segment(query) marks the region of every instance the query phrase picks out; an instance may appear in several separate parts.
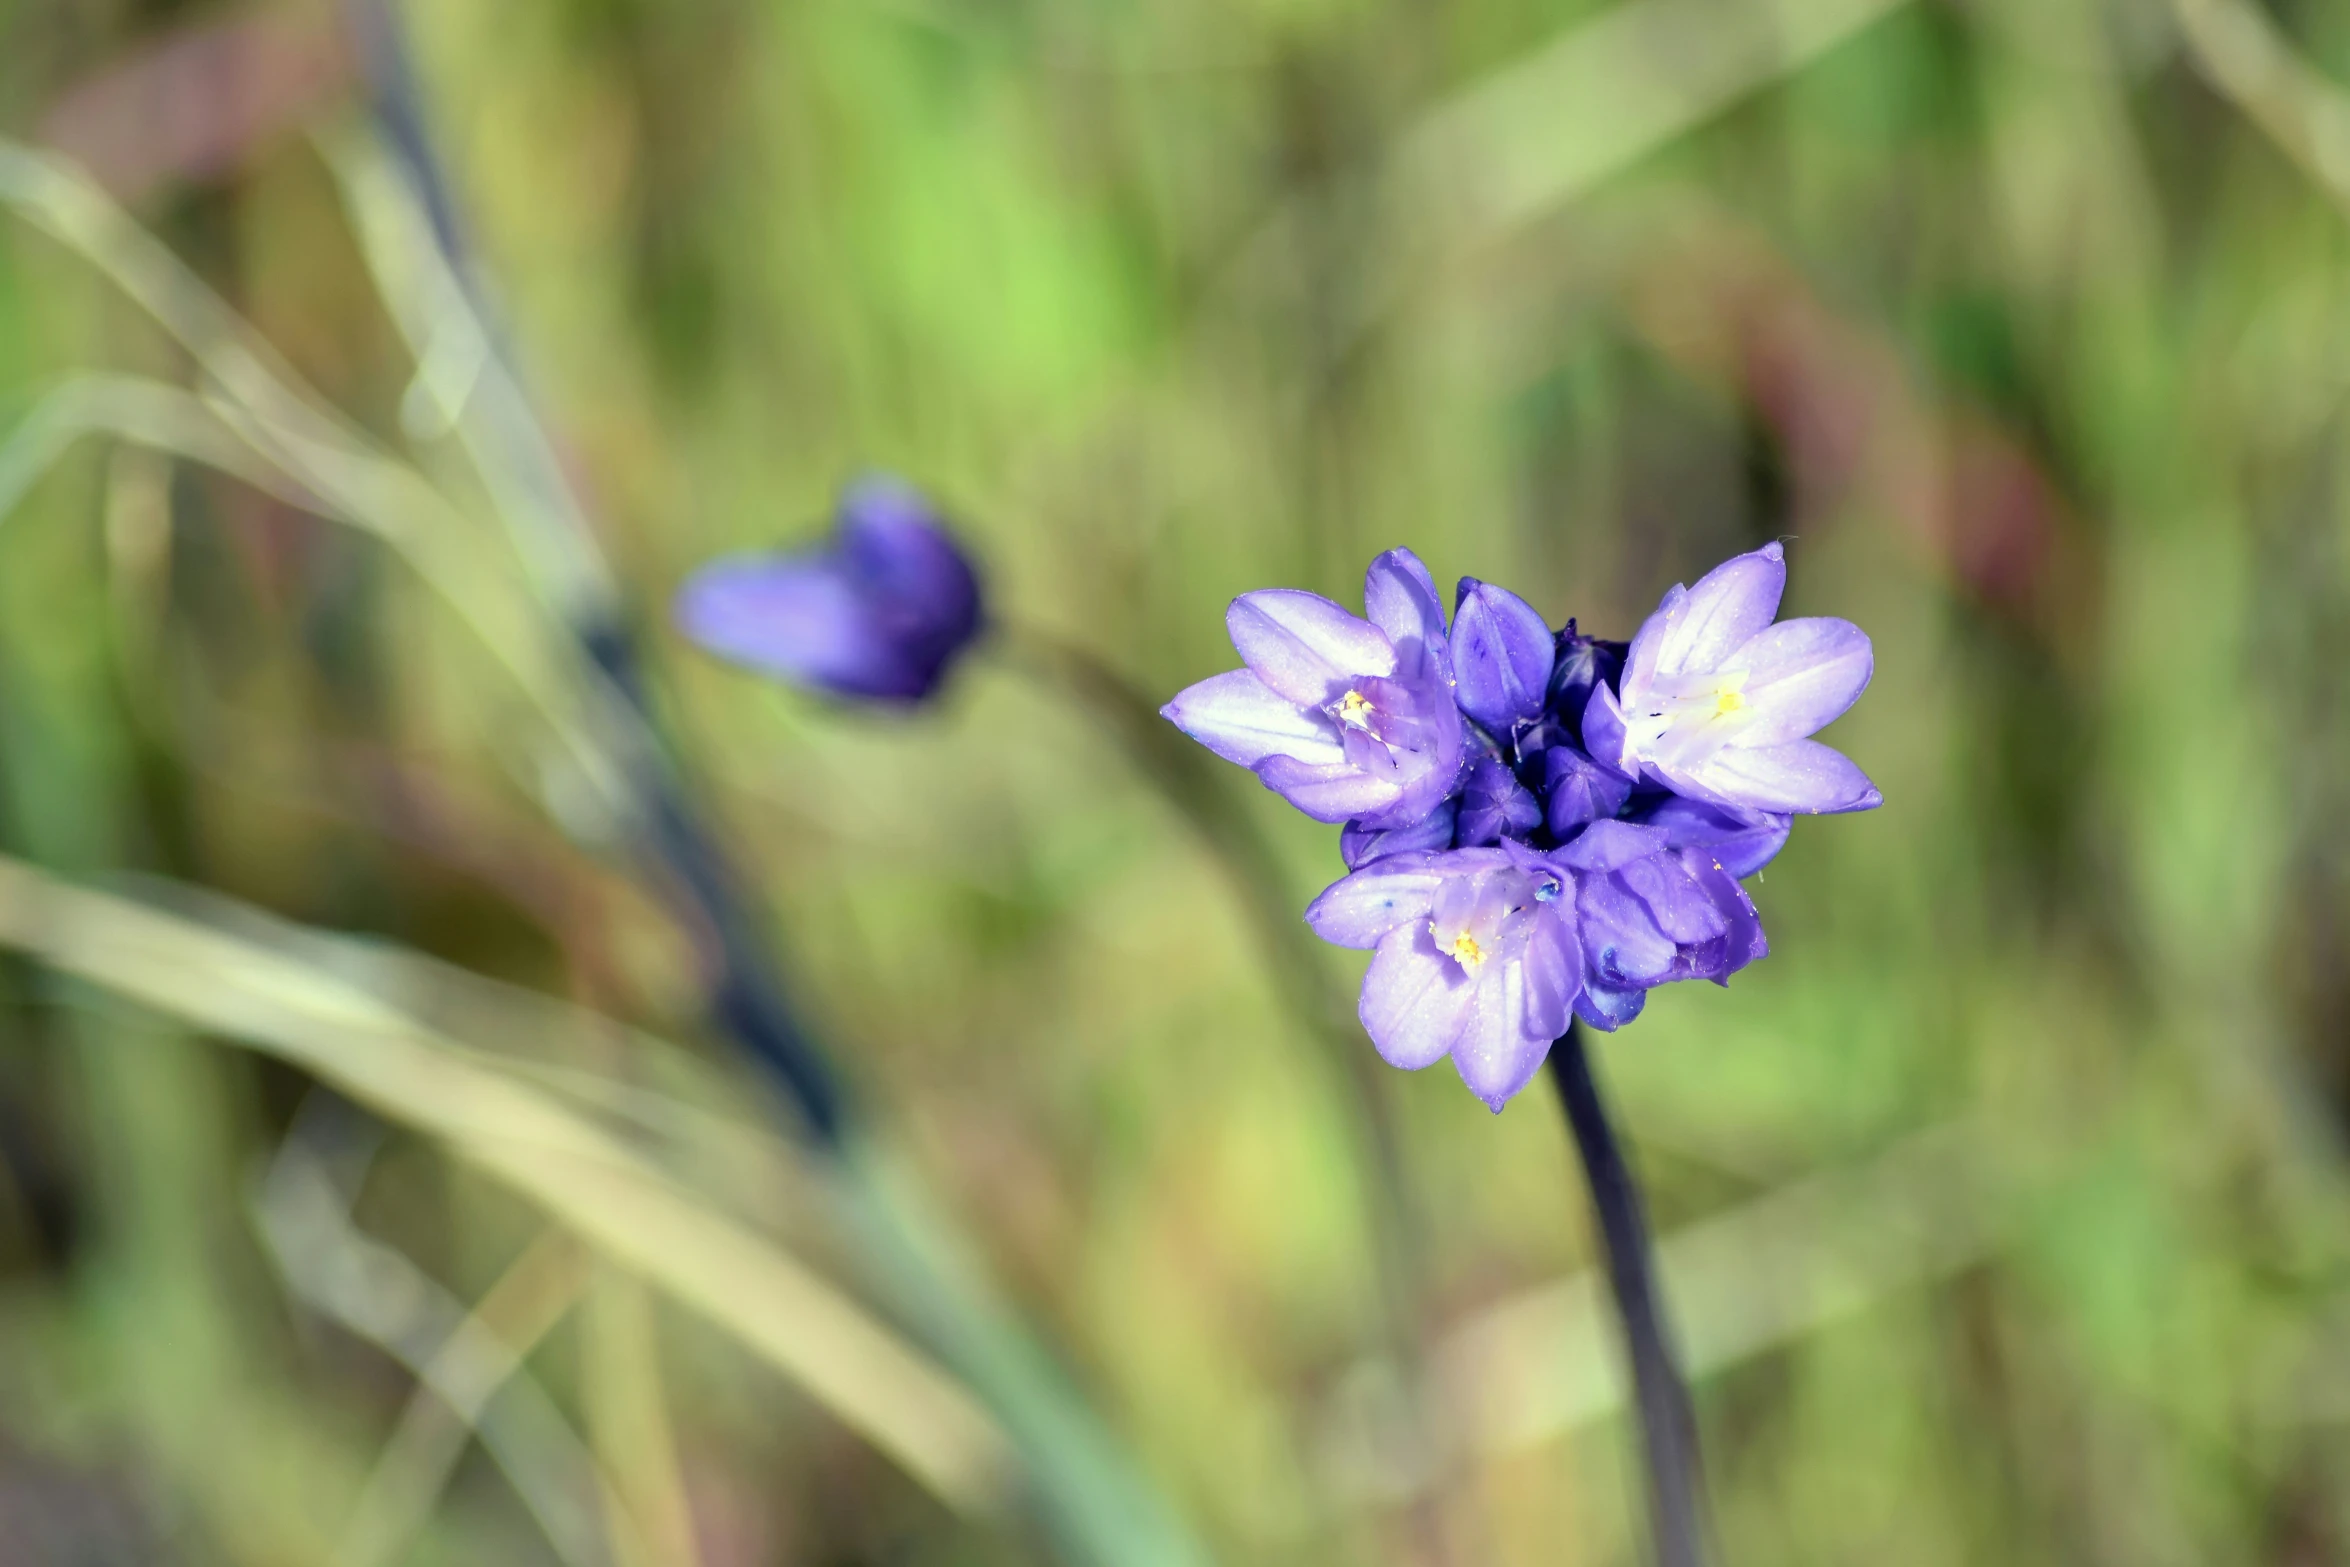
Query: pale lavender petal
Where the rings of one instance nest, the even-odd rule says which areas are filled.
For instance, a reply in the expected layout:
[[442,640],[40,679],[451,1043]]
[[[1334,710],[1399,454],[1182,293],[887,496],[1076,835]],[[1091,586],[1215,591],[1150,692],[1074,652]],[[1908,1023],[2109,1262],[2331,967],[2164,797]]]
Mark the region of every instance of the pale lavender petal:
[[1327,887],[1306,910],[1305,920],[1321,939],[1341,947],[1370,948],[1406,923],[1427,923],[1438,887],[1444,880],[1444,856],[1422,852],[1408,852],[1383,858]]
[[678,592],[673,613],[681,631],[711,652],[760,670],[851,694],[894,694],[903,677],[903,661],[876,629],[864,603],[837,568],[824,558],[736,557],[717,561],[694,574]]
[[1456,802],[1446,800],[1420,819],[1397,828],[1373,828],[1358,820],[1347,823],[1340,838],[1341,857],[1352,871],[1391,855],[1446,849],[1454,842],[1457,812]]
[[1505,737],[1514,724],[1538,716],[1547,692],[1555,654],[1554,636],[1545,619],[1524,600],[1502,588],[1465,577],[1459,585],[1451,643],[1456,696],[1462,712]]
[[1577,906],[1586,963],[1586,983],[1607,987],[1655,985],[1669,979],[1679,954],[1675,945],[1657,926],[1647,905],[1617,875],[1583,877],[1578,887]]
[[1728,974],[1768,955],[1768,941],[1751,898],[1723,866],[1706,860],[1698,851],[1686,851],[1683,857],[1696,877],[1704,884],[1725,918],[1727,927],[1721,971],[1708,976],[1725,985]]
[[1714,905],[1715,888],[1699,880],[1675,853],[1667,851],[1627,864],[1618,873],[1626,887],[1644,901],[1659,930],[1678,946],[1693,946],[1723,936],[1729,926],[1723,912]]
[[1187,688],[1161,709],[1161,714],[1219,756],[1249,768],[1274,755],[1288,756],[1309,765],[1332,765],[1346,761],[1337,724],[1317,711],[1302,708],[1272,692],[1254,673],[1244,669],[1215,676]]
[[1476,989],[1458,963],[1436,950],[1423,921],[1397,929],[1379,944],[1361,990],[1357,1014],[1383,1059],[1400,1068],[1415,1070],[1431,1065],[1452,1050],[1475,998]]
[[1348,683],[1358,677],[1393,675],[1396,665],[1394,648],[1379,630],[1327,598],[1301,590],[1267,589],[1240,595],[1227,610],[1227,625],[1231,640],[1246,664],[1275,692],[1302,705],[1320,707],[1341,697]]
[[1377,557],[1366,571],[1364,597],[1366,618],[1389,639],[1396,652],[1398,672],[1407,678],[1431,674],[1430,661],[1442,662],[1447,642],[1444,612],[1430,572],[1411,550],[1399,547]]
[[1622,697],[1635,704],[1643,697],[1659,671],[1659,656],[1664,645],[1674,637],[1676,627],[1682,618],[1689,589],[1677,584],[1667,591],[1656,610],[1644,622],[1629,645],[1620,681]]
[[1736,661],[1751,670],[1741,693],[1754,716],[1729,742],[1734,746],[1763,748],[1807,737],[1846,711],[1868,685],[1874,667],[1871,641],[1853,622],[1829,617],[1808,617],[1781,622],[1756,635],[1739,650]]
[[1603,683],[1593,687],[1581,719],[1581,728],[1586,751],[1597,761],[1628,776],[1638,774],[1638,762],[1629,754],[1627,729],[1617,694]]
[[1553,1040],[1565,1031],[1573,999],[1581,983],[1583,959],[1568,910],[1562,907],[1539,918],[1529,937],[1522,961],[1525,974],[1525,1032],[1535,1036]]
[[1817,741],[1799,740],[1768,748],[1727,747],[1691,770],[1690,778],[1700,796],[1774,813],[1826,814],[1870,809],[1881,803],[1882,796],[1854,763],[1837,751]]
[[1715,568],[1689,589],[1680,613],[1655,650],[1655,672],[1664,675],[1715,670],[1736,650],[1771,624],[1785,587],[1784,549],[1775,541],[1754,552],[1737,556]]
[[1791,825],[1790,816],[1719,805],[1668,793],[1636,811],[1631,819],[1664,829],[1668,847],[1700,849],[1733,878],[1751,875],[1773,859],[1787,841]]
[[1368,817],[1394,803],[1401,795],[1401,787],[1391,780],[1372,776],[1347,761],[1324,765],[1308,764],[1286,756],[1270,756],[1252,768],[1263,783],[1309,817],[1332,825],[1359,817]]
[[1474,988],[1475,997],[1450,1053],[1457,1071],[1470,1090],[1496,1113],[1538,1073],[1554,1035],[1529,1035],[1524,1027],[1527,1011],[1523,971],[1517,964],[1488,964]]

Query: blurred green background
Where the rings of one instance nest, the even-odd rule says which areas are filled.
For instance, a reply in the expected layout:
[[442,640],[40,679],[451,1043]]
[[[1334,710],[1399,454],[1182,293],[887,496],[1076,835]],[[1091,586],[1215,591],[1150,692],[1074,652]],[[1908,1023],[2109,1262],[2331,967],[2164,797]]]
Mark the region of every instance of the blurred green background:
[[[1303,960],[1345,992],[1362,958],[1267,940],[1231,867],[1035,650],[1081,648],[1155,700],[1230,664],[1221,606],[1248,587],[1294,584],[1354,600],[1363,563],[1393,544],[1624,637],[1667,586],[1773,536],[1790,540],[1792,612],[1850,616],[1877,640],[1875,686],[1831,735],[1884,789],[1881,812],[1804,823],[1754,890],[1774,952],[1729,988],[1677,987],[1597,1052],[1645,1177],[1698,1400],[1725,1563],[2350,1563],[2350,73],[2350,8],[2307,0],[1118,0],[419,0],[409,15],[423,97],[496,317],[643,638],[656,707],[894,1171],[1051,1354],[1208,1560],[1238,1563],[1627,1563],[1644,1547],[1580,1179],[1546,1083],[1491,1117],[1443,1069],[1400,1075],[1284,998]],[[44,396],[93,370],[202,390],[205,373],[13,187],[0,229],[0,472],[26,480],[0,528],[0,1452],[0,1562],[955,1563],[1052,1559],[1025,1509],[962,1505],[865,1441],[856,1391],[813,1400],[789,1368],[802,1320],[741,1273],[701,1294],[504,1177],[476,1139],[521,1134],[355,1033],[266,1022],[339,984],[435,1018],[443,1055],[618,1125],[670,1190],[916,1339],[766,1093],[700,1015],[705,937],[611,836],[563,738],[599,722],[560,656],[487,484],[430,402],[352,198],[381,160],[334,7],[15,0],[0,12],[0,129],[75,159],[447,512],[394,495],[371,537],[258,471],[226,477],[128,382],[83,382],[89,439]],[[844,479],[890,469],[939,496],[982,559],[999,632],[934,710],[895,719],[842,710],[713,664],[666,628],[668,594],[713,553],[813,538]],[[1334,837],[1225,770],[1292,910],[1338,873]],[[137,905],[286,956],[266,1003],[236,964],[107,935]],[[469,1411],[416,1391],[429,1364],[482,1394]],[[108,888],[112,913],[58,914],[62,885]]]

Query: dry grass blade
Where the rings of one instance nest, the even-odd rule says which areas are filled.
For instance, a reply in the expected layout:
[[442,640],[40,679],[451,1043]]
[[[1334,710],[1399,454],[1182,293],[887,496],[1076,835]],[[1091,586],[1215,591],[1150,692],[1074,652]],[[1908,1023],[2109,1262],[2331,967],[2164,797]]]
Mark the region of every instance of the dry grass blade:
[[1571,29],[1551,44],[1444,103],[1407,136],[1392,166],[1413,211],[1428,213],[1455,243],[1472,244],[1577,196],[1765,84],[1800,68],[1906,0],[1768,0],[1761,4],[1725,4],[1718,0],[1636,0]]
[[2335,203],[2350,211],[2350,96],[2301,58],[2264,10],[2240,0],[2176,0],[2175,8],[2193,58],[2206,77],[2325,189]]
[[539,1092],[341,979],[237,938],[114,896],[65,886],[16,861],[0,860],[0,942],[200,1028],[268,1050],[388,1118],[443,1141],[454,1153],[529,1198],[605,1254],[726,1329],[957,1510],[981,1516],[1000,1511],[1017,1474],[1012,1450],[1000,1428],[955,1380],[819,1277],[760,1237],[679,1191],[639,1155]]
[[[1689,1371],[1699,1377],[1812,1334],[1914,1283],[1947,1275],[1983,1257],[1994,1242],[1993,1216],[1981,1186],[1981,1149],[1974,1129],[1961,1123],[1921,1133],[1861,1165],[1808,1178],[1660,1240],[1657,1256]],[[1431,1402],[1443,1409],[1458,1460],[1513,1452],[1610,1414],[1623,1405],[1623,1388],[1600,1280],[1587,1272],[1498,1302],[1448,1334],[1430,1359]],[[1365,1365],[1344,1382],[1330,1461],[1344,1489],[1361,1494],[1410,1494],[1437,1477],[1404,1470],[1375,1456],[1405,1450],[1393,1442],[1355,1451],[1366,1406],[1375,1416],[1388,1375]]]

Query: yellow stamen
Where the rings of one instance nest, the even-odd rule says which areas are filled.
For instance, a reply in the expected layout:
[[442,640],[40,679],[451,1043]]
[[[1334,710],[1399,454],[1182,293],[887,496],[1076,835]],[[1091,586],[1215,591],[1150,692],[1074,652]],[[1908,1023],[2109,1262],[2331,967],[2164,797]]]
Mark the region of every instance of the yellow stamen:
[[1447,951],[1467,972],[1473,973],[1485,963],[1489,956],[1470,933],[1464,931],[1455,937]]
[[1717,715],[1726,715],[1734,713],[1745,707],[1746,703],[1741,693],[1733,689],[1722,689],[1717,696]]
[[1374,709],[1372,703],[1358,691],[1351,689],[1345,693],[1338,706],[1338,717],[1343,724],[1360,729],[1367,728]]

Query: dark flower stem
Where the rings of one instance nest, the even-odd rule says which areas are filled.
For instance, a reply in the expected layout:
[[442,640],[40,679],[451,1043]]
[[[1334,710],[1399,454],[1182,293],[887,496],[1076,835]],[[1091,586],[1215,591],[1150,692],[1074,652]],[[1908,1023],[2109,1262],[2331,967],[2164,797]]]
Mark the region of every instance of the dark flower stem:
[[1578,1024],[1571,1021],[1567,1032],[1553,1045],[1548,1060],[1587,1179],[1602,1234],[1607,1269],[1627,1346],[1645,1449],[1652,1534],[1658,1567],[1702,1567],[1708,1558],[1695,1423],[1686,1384],[1665,1327],[1655,1277],[1649,1235],[1640,1194],[1607,1115]]

